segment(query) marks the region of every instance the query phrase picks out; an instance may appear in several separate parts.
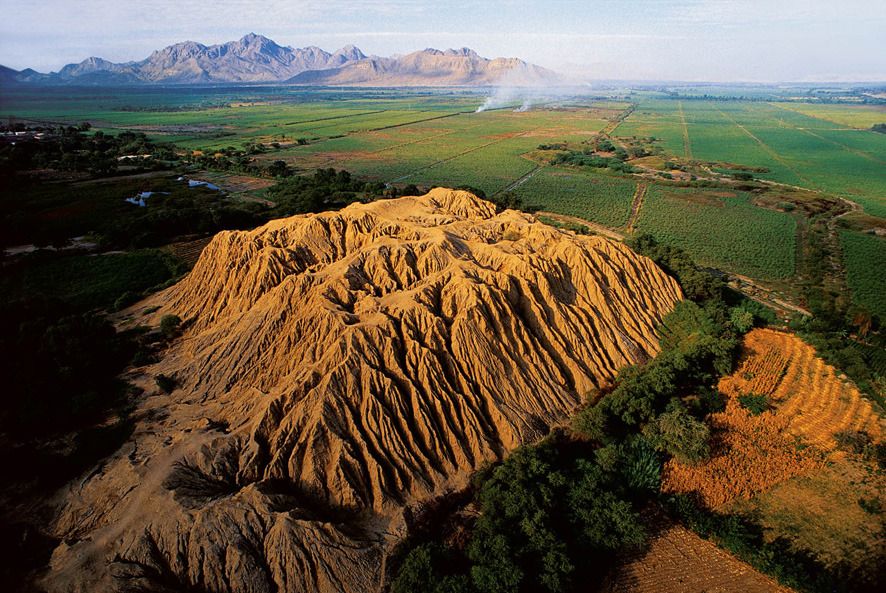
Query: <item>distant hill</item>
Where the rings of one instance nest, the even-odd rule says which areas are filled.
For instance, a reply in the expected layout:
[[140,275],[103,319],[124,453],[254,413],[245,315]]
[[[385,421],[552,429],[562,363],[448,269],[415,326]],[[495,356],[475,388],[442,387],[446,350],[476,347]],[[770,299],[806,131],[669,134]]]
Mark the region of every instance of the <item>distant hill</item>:
[[551,71],[515,58],[486,59],[469,48],[442,51],[434,49],[427,49],[396,58],[374,57],[348,63],[333,69],[311,70],[300,73],[287,82],[296,84],[343,86],[428,86],[487,85],[505,81],[518,85],[531,85],[558,81],[558,76]]
[[555,80],[557,76],[550,71],[515,58],[486,59],[467,48],[444,51],[429,49],[394,58],[368,56],[351,44],[331,54],[315,46],[300,48],[284,47],[265,37],[251,33],[236,41],[208,46],[191,41],[182,42],[154,52],[142,61],[117,64],[95,56],[64,67],[58,72],[44,74],[28,69],[20,72],[0,66],[0,84],[27,83],[104,85],[143,84],[281,83],[350,86],[424,86],[493,84],[502,80],[513,80],[517,84],[536,84]]

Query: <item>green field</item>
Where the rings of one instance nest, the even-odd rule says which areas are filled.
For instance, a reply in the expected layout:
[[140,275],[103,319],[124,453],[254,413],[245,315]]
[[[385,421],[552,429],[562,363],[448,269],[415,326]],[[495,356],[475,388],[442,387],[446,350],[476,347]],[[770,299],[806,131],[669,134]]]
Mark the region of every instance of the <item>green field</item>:
[[577,217],[611,227],[621,227],[627,222],[636,185],[632,180],[598,174],[568,171],[556,169],[542,169],[514,191],[522,198],[524,204],[560,214]]
[[[642,102],[634,112],[615,132],[617,136],[655,136],[666,153],[684,157],[683,122],[684,117],[693,159],[765,168],[770,172],[756,174],[761,178],[836,194],[857,202],[869,213],[878,216],[886,216],[886,135],[845,125],[836,120],[862,122],[878,118],[880,112],[864,106],[835,109],[830,106],[752,102],[647,100]],[[824,116],[837,112],[834,122]]]
[[886,123],[886,105],[850,105],[832,104],[828,105],[797,103],[788,105],[784,104],[779,105],[808,116],[829,121],[850,127],[866,130],[879,123]]
[[30,255],[17,262],[13,268],[5,270],[0,279],[0,299],[5,303],[25,301],[38,295],[47,299],[56,299],[65,305],[76,309],[111,308],[117,299],[126,292],[139,293],[161,284],[178,275],[178,262],[167,253],[154,249],[102,255],[73,255],[62,257],[40,253]]
[[847,279],[854,301],[866,307],[871,313],[879,316],[882,320],[886,320],[886,276],[883,271],[886,267],[886,239],[852,231],[841,231],[840,236],[844,262],[847,272]]
[[789,215],[753,206],[750,194],[657,187],[649,188],[637,227],[638,232],[648,232],[661,241],[685,248],[699,263],[761,279],[779,279],[791,276],[795,270],[796,223]]
[[[126,88],[110,93],[96,89],[12,90],[0,98],[0,115],[39,122],[88,122],[111,133],[128,128],[145,132],[156,141],[173,142],[182,151],[202,150],[204,154],[262,143],[265,150],[249,158],[263,167],[281,159],[299,174],[333,166],[369,180],[398,185],[474,187],[491,196],[511,188],[526,205],[622,230],[626,225],[639,178],[583,167],[550,166],[533,155],[539,145],[563,143],[580,152],[603,128],[610,128],[631,102],[595,97],[572,99],[562,105],[516,112],[509,108],[474,113],[486,95],[462,89],[438,90],[324,89],[219,87],[194,89]],[[656,137],[649,162],[660,170],[667,159],[716,163],[712,169],[757,168],[752,174],[760,179],[822,191],[860,203],[869,215],[886,216],[886,136],[866,129],[885,112],[882,106],[810,104],[778,101],[778,95],[758,93],[753,101],[701,100],[686,89],[677,100],[658,92],[633,92],[634,111],[613,130],[614,138]],[[796,224],[790,215],[753,205],[749,194],[723,189],[679,187],[654,175],[642,178],[650,190],[634,229],[687,248],[700,262],[764,280],[788,279],[795,271]],[[29,189],[27,205],[10,194],[0,205],[8,215],[16,211],[29,229],[40,223],[49,236],[82,234],[117,217],[133,218],[120,196],[140,189],[167,189],[169,180],[97,186],[63,186]],[[7,219],[7,244],[28,242],[17,234],[17,219]],[[215,208],[217,200],[208,194],[203,201]],[[263,198],[263,191],[243,196]]]

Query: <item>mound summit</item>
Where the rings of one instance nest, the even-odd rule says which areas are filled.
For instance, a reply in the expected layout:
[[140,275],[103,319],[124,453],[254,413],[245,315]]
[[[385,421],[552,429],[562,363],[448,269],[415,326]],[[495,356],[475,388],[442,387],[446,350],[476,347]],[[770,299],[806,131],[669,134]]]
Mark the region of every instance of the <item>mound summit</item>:
[[[473,471],[566,420],[590,390],[611,381],[620,367],[646,360],[658,350],[654,327],[682,296],[677,284],[651,262],[612,240],[564,233],[513,210],[497,213],[493,205],[465,192],[437,188],[424,196],[351,205],[343,210],[276,220],[252,231],[218,233],[186,279],[136,307],[159,306],[156,316],[173,313],[185,320],[186,329],[160,363],[141,370],[149,395],[140,406],[137,427],[127,446],[84,479],[71,485],[53,527],[63,542],[55,551],[44,584],[51,591],[119,590],[292,592],[373,591],[380,587],[387,553],[404,532],[403,507],[466,484]],[[151,381],[159,372],[176,378],[179,387],[170,395],[159,393]]]

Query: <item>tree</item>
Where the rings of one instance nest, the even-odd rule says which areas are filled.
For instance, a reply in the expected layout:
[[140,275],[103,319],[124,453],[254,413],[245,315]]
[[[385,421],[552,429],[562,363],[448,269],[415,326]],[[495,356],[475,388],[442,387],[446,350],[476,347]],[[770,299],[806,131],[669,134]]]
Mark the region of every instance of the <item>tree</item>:
[[730,320],[733,326],[739,333],[744,334],[754,327],[755,318],[753,313],[741,307],[733,307],[730,312]]
[[710,431],[707,425],[688,414],[681,404],[676,404],[668,411],[658,416],[644,428],[644,434],[656,449],[674,456],[678,461],[688,464],[694,464],[708,458],[710,451],[709,445]]
[[277,177],[286,177],[291,176],[292,172],[290,168],[286,162],[281,160],[275,160],[267,169],[268,174]]

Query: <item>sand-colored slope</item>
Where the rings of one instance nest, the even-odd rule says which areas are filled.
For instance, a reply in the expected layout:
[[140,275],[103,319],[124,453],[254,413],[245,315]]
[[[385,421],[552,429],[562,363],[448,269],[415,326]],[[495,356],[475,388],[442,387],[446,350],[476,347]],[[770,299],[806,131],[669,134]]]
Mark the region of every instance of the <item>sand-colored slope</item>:
[[186,320],[185,334],[147,375],[166,373],[180,381],[174,394],[148,397],[132,442],[89,478],[73,486],[55,528],[67,542],[56,550],[46,584],[52,590],[145,586],[220,591],[373,591],[381,580],[386,552],[402,531],[402,506],[465,484],[472,471],[565,420],[589,390],[613,379],[619,367],[647,359],[657,351],[653,328],[681,296],[678,286],[648,260],[609,240],[564,233],[511,210],[497,215],[492,205],[467,193],[438,189],[425,196],[355,205],[338,212],[279,219],[251,232],[224,232],[214,237],[188,278],[138,307],[160,305],[156,317],[172,312]]

